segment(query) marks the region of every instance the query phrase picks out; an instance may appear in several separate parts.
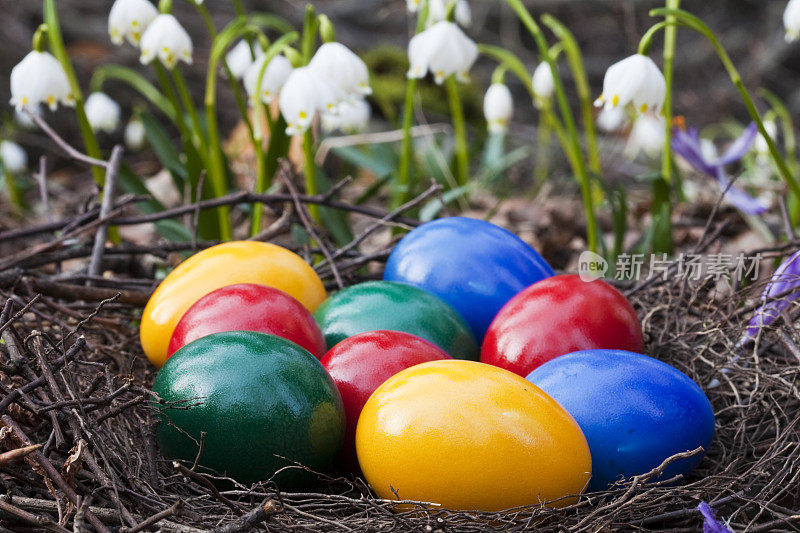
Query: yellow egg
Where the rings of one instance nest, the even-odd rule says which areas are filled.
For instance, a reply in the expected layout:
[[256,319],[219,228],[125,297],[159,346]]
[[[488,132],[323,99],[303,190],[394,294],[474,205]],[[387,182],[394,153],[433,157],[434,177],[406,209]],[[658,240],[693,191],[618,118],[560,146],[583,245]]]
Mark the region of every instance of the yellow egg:
[[188,308],[206,294],[224,286],[241,283],[254,283],[273,287],[291,295],[312,312],[325,300],[326,294],[323,284],[313,269],[296,254],[280,246],[267,243],[251,241],[234,241],[209,248],[194,255],[177,266],[161,283],[148,302],[143,313],[140,329],[140,339],[145,355],[159,369],[166,361],[168,345],[176,325]]
[[472,361],[444,360],[420,364],[396,374],[377,389],[367,402],[360,416],[356,432],[356,446],[359,463],[368,482],[380,497],[438,503],[448,509],[497,511],[513,507],[551,502],[555,508],[573,503],[576,498],[564,498],[582,493],[591,476],[591,459],[588,445],[577,423],[558,403],[522,377],[500,368]]

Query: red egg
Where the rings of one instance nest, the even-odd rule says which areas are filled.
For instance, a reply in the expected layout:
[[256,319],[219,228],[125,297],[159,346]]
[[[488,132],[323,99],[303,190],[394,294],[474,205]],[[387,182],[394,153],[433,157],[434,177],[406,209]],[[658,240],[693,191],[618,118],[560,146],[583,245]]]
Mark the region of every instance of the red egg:
[[185,345],[207,335],[228,331],[248,330],[270,334],[287,339],[304,348],[318,359],[324,355],[326,348],[324,338],[311,313],[296,299],[280,290],[257,284],[236,284],[223,287],[208,294],[197,301],[183,315],[175,328],[167,350],[167,358]]
[[577,351],[593,349],[617,349],[640,353],[644,350],[641,325],[631,303],[615,288],[600,280],[584,281],[577,275],[558,275],[535,283],[512,298],[499,312],[490,325],[481,349],[481,361],[526,376],[537,367],[556,357]]
[[348,338],[338,343],[322,358],[321,362],[337,385],[345,407],[346,421],[345,439],[340,456],[345,463],[350,462],[349,466],[356,464],[355,453],[355,433],[358,420],[363,407],[374,391],[386,380],[405,369],[428,361],[451,359],[449,355],[437,346],[428,341],[414,335],[397,331],[380,330],[362,333]]

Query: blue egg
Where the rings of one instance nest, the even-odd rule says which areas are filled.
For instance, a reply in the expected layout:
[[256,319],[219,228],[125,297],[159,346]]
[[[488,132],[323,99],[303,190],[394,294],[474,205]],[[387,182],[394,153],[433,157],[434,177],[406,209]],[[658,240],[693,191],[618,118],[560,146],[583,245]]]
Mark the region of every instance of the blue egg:
[[[671,366],[645,355],[619,350],[598,349],[575,352],[555,358],[532,371],[527,378],[561,404],[575,419],[583,431],[591,452],[593,473],[588,489],[592,491],[603,490],[619,479],[647,473],[672,455],[702,447],[707,450],[713,437],[715,420],[711,405],[700,387],[683,373]],[[701,462],[702,453],[689,458],[677,460],[669,465],[661,476],[650,481],[667,480],[679,474],[687,474]]]
[[492,320],[504,304],[519,292],[536,282],[555,274],[544,259],[530,246],[513,234],[504,229],[485,221],[460,217],[452,217],[436,220],[419,226],[404,237],[396,246],[387,261],[384,279],[413,285],[438,296],[459,312],[471,327],[477,339],[481,341]]

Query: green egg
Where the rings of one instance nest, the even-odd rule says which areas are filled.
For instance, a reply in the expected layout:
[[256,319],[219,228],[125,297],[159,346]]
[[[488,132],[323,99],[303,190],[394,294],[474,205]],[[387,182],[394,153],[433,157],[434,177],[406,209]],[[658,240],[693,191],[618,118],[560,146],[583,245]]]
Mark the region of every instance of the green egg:
[[[158,373],[152,389],[161,400],[156,405],[161,419],[155,436],[165,457],[193,462],[198,454],[201,434],[205,433],[203,449],[199,464],[247,484],[268,479],[279,469],[297,462],[314,470],[325,469],[337,454],[344,435],[345,420],[341,398],[336,386],[318,360],[306,350],[287,340],[271,335],[247,331],[232,331],[206,336],[188,344],[172,355]],[[309,477],[296,470],[280,474],[277,480],[295,484]]]
[[457,359],[477,360],[479,355],[478,346],[469,326],[459,313],[438,297],[414,286],[388,281],[374,281],[358,284],[344,289],[327,299],[317,310],[314,315],[322,331],[329,349],[342,340],[360,333],[379,330],[393,330],[412,334],[432,342]]

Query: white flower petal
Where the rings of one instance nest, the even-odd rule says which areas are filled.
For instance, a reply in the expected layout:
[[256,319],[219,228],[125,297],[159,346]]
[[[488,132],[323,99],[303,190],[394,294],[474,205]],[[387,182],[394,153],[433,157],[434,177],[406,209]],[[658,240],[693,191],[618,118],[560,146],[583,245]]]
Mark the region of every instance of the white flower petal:
[[[245,40],[240,40],[226,55],[226,62],[234,78],[241,80],[251,65],[259,58],[265,53],[258,44],[255,44],[252,50],[250,44]],[[252,57],[255,53],[255,59]]]
[[547,100],[552,97],[555,87],[553,75],[548,63],[542,61],[534,71],[532,78],[533,91],[537,99]]
[[484,115],[488,125],[488,129],[490,133],[501,133],[507,131],[508,125],[513,115],[513,98],[507,86],[501,83],[495,83],[490,86],[486,93],[484,100]]
[[146,29],[158,15],[158,9],[147,0],[116,0],[109,13],[108,24],[108,31],[113,44],[121,45],[124,39],[134,46],[138,46],[141,38]]
[[288,126],[286,132],[290,135],[302,134],[308,129],[317,113],[337,114],[337,106],[343,101],[342,94],[328,79],[323,77],[314,69],[309,66],[293,69],[280,91],[279,104],[281,112]]
[[625,110],[620,107],[616,107],[614,108],[603,108],[600,112],[597,118],[597,125],[602,131],[609,132],[615,132],[621,129],[626,120]]
[[271,60],[264,71],[260,91],[256,87],[258,78],[264,63],[265,57],[263,56],[257,59],[246,71],[243,80],[244,86],[249,95],[251,106],[255,101],[259,94],[262,100],[265,104],[270,104],[278,94],[291,73],[293,69],[290,61],[284,56],[278,55]]
[[309,67],[317,71],[321,76],[326,78],[346,96],[355,100],[372,93],[369,83],[369,74],[368,69],[364,61],[344,45],[334,42],[322,44],[309,63]]
[[651,113],[640,115],[635,121],[626,146],[624,152],[628,158],[633,159],[642,151],[651,157],[655,157],[659,155],[663,148],[666,133],[665,126],[665,121],[663,117],[659,115],[657,116]]
[[41,104],[47,105],[51,110],[55,110],[59,103],[68,106],[73,106],[75,102],[67,76],[63,68],[56,58],[47,52],[40,52],[33,50],[22,61],[13,68],[10,75],[11,97],[10,103],[20,112],[24,107],[30,109],[37,108]]
[[620,61],[609,67],[605,75],[602,94],[594,104],[599,105],[604,105],[609,108],[632,106],[636,113],[644,113],[650,110],[658,112],[663,105],[666,89],[666,83],[663,75],[660,70],[649,57],[639,54],[635,54],[625,59]]
[[348,100],[341,103],[337,108],[337,114],[324,113],[322,116],[322,128],[327,132],[331,132],[337,129],[347,134],[354,134],[363,131],[368,127],[371,116],[371,108],[368,102],[362,98],[354,101]]
[[800,0],[790,0],[785,9],[783,15],[783,21],[786,33],[786,41],[794,41],[800,39]]
[[28,159],[25,150],[19,145],[13,141],[3,140],[0,144],[0,158],[5,169],[9,173],[13,175],[21,174],[27,171],[28,167]]
[[410,67],[408,74],[408,78],[422,78],[429,70],[433,75],[437,84],[441,84],[448,76],[455,74],[460,81],[467,81],[469,71],[478,57],[478,47],[455,23],[440,21],[413,37],[409,43],[408,52]]
[[[429,5],[428,24],[429,26],[441,21],[446,20],[447,10],[449,0],[430,0]],[[469,27],[472,23],[472,14],[471,9],[467,0],[458,0],[455,6],[454,14],[455,22],[463,27]]]
[[127,147],[133,151],[138,151],[143,149],[147,142],[145,128],[141,120],[135,118],[130,120],[126,126],[124,133],[124,140]]
[[119,105],[105,93],[99,92],[93,92],[87,99],[85,105],[85,110],[88,121],[94,131],[101,130],[111,134],[119,125],[121,110]]
[[179,60],[188,64],[192,63],[193,46],[190,36],[173,15],[169,14],[160,14],[152,22],[142,36],[141,41],[141,52],[140,61],[144,64],[149,64],[157,57],[166,68],[172,69]]

